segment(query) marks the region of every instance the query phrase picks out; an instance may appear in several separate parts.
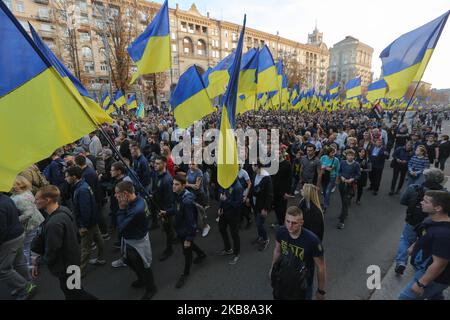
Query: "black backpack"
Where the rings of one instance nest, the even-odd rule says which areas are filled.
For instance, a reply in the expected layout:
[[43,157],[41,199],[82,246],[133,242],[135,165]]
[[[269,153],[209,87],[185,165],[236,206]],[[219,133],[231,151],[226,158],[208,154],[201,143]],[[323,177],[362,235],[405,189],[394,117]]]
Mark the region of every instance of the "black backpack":
[[420,185],[414,185],[416,196],[408,203],[406,221],[409,225],[416,226],[419,224],[425,219],[427,215],[422,211],[421,202],[423,199],[426,191],[424,187]]
[[288,255],[281,254],[279,258],[273,266],[271,276],[271,281],[274,299],[281,300],[301,300],[305,299],[305,296],[308,286],[309,271],[303,261],[296,257],[295,257],[293,253],[289,251]]

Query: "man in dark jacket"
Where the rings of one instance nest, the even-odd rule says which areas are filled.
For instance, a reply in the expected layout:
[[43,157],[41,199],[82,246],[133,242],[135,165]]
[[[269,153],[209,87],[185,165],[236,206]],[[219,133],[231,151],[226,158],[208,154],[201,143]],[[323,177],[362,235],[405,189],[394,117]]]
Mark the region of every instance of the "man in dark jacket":
[[57,187],[51,185],[41,188],[36,195],[36,206],[47,213],[48,217],[41,227],[40,231],[32,244],[32,251],[41,255],[34,261],[33,272],[33,276],[36,277],[38,272],[38,264],[45,263],[52,274],[59,279],[61,289],[65,296],[66,300],[84,300],[95,299],[95,297],[85,291],[81,288],[68,288],[67,281],[71,275],[70,266],[80,266],[81,258],[77,235],[77,228],[74,216],[69,209],[58,204],[60,193]]
[[[175,199],[171,208],[166,211],[160,211],[160,215],[164,217],[168,215],[174,216],[174,224],[178,237],[181,241],[183,252],[185,259],[184,273],[180,277],[176,284],[176,288],[181,288],[185,283],[190,273],[190,270],[192,263],[197,264],[203,261],[206,255],[194,242],[197,226],[197,210],[194,201],[195,196],[186,189],[186,177],[179,175],[175,175],[173,182],[173,191],[175,194]],[[193,260],[192,255],[193,250],[198,256]]]
[[149,186],[151,182],[151,174],[148,161],[147,160],[143,154],[142,154],[138,144],[134,143],[130,146],[130,147],[132,158],[133,156],[133,164],[132,168],[136,173],[138,177],[141,184],[147,189]]
[[272,177],[274,194],[274,206],[277,219],[278,223],[278,226],[282,226],[284,224],[286,209],[287,211],[287,201],[291,192],[292,171],[290,162],[285,159],[285,155],[284,150],[280,150],[279,159],[279,169],[276,174]]
[[409,186],[402,195],[400,201],[401,204],[407,206],[406,218],[404,228],[400,240],[396,258],[396,265],[395,272],[400,275],[402,275],[406,267],[408,256],[408,248],[413,244],[416,239],[417,235],[415,231],[416,226],[423,222],[427,215],[422,211],[421,202],[423,199],[425,193],[430,190],[443,190],[444,173],[440,169],[434,168],[424,170],[425,181],[420,185],[414,184]]
[[[97,205],[93,191],[90,187],[82,178],[82,172],[81,168],[77,166],[72,166],[66,172],[66,180],[70,185],[74,186],[73,203],[74,211],[81,239],[81,268],[82,276],[84,276],[88,262],[94,265],[105,265],[106,261],[104,259],[104,245],[98,225],[98,220]],[[91,252],[91,245],[94,241],[98,250],[97,258],[89,260]]]
[[370,183],[371,183],[369,190],[373,190],[373,194],[377,196],[380,185],[385,162],[385,148],[382,143],[382,139],[376,139],[375,144],[369,152],[369,157],[372,164],[372,170],[369,174]]
[[[412,146],[411,142],[408,142],[403,146],[398,147],[394,152],[391,166],[393,169],[393,176],[391,184],[391,189],[389,195],[399,194],[405,180],[406,175],[408,171],[408,163],[411,158],[413,154]],[[400,174],[400,180],[397,188],[396,189],[397,181]]]
[[[240,255],[239,221],[240,223],[241,212],[243,193],[243,189],[238,179],[236,179],[234,183],[227,189],[219,189],[220,196],[219,215],[219,228],[224,244],[224,249],[219,253],[222,255],[229,255],[233,254],[233,257],[229,264],[233,265],[238,262]],[[228,225],[229,226],[231,235],[233,240],[233,249],[231,246],[227,230]]]
[[4,283],[13,290],[12,293],[19,300],[29,299],[36,293],[36,286],[32,284],[26,259],[23,252],[23,247],[25,235],[24,230],[19,220],[19,212],[11,199],[0,192],[0,282]]
[[[155,178],[153,179],[152,192],[153,199],[159,210],[166,211],[169,209],[173,201],[173,194],[172,190],[173,186],[173,180],[171,176],[166,170],[167,162],[166,158],[162,156],[157,156],[154,163],[155,173],[154,171]],[[160,261],[164,261],[170,257],[173,253],[172,244],[175,237],[173,230],[173,216],[167,216],[162,223],[166,237],[166,248],[160,257]]]
[[51,156],[52,161],[50,163],[46,169],[45,167],[44,174],[49,183],[56,186],[61,190],[59,191],[64,191],[63,185],[65,184],[64,175],[64,171],[66,167],[66,165],[63,159],[61,159],[59,150],[56,150]]
[[116,185],[115,192],[119,207],[117,215],[119,233],[122,239],[122,244],[121,251],[124,257],[126,263],[136,274],[138,279],[132,283],[132,287],[138,288],[145,287],[146,291],[142,298],[143,300],[147,300],[151,299],[157,290],[154,282],[154,278],[151,266],[152,262],[152,253],[150,241],[148,233],[148,221],[150,214],[148,207],[144,199],[136,195],[134,187],[132,183],[128,181],[123,181]]

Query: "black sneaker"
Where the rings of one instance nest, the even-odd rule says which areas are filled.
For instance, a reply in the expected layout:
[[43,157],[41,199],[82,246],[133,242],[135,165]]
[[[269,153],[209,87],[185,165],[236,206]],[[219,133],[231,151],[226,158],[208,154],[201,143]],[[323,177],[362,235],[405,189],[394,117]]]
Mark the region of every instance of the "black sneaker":
[[178,289],[184,286],[186,282],[187,278],[187,276],[185,275],[181,275],[177,282],[175,287]]
[[398,275],[403,275],[406,268],[404,265],[398,265],[397,267],[396,265],[395,272]]
[[150,291],[146,291],[144,295],[142,296],[141,300],[151,300],[153,296],[157,293],[157,288],[155,287]]
[[142,280],[138,279],[139,280],[134,280],[136,281],[132,282],[131,287],[136,288],[141,288],[145,287],[146,283]]
[[161,262],[166,260],[173,254],[173,250],[165,250],[162,254],[159,259],[160,262],[161,260]]
[[344,229],[345,226],[344,223],[341,222],[337,224],[337,228],[341,230]]
[[200,263],[207,257],[206,254],[202,254],[204,255],[197,256],[197,257],[193,259],[193,264],[198,264]]

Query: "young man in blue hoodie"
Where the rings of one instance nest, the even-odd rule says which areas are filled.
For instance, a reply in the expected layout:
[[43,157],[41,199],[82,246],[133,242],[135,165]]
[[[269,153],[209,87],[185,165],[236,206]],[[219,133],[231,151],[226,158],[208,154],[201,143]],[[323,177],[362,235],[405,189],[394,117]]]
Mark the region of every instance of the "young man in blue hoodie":
[[[206,255],[194,242],[197,226],[197,210],[194,201],[195,198],[193,194],[186,189],[186,178],[180,175],[176,175],[173,180],[173,191],[175,194],[175,200],[171,208],[166,211],[160,210],[160,216],[164,219],[167,215],[174,216],[174,226],[178,237],[181,241],[183,252],[185,259],[184,273],[180,277],[176,284],[176,288],[180,288],[183,287],[190,273],[190,270],[192,263],[197,264],[203,261]],[[193,250],[198,256],[193,260]]]

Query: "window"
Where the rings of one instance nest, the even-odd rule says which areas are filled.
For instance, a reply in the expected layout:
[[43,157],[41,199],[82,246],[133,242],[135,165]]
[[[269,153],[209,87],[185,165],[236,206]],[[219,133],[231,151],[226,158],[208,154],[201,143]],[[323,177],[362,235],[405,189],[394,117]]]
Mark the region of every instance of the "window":
[[193,43],[191,39],[187,37],[186,36],[183,40],[183,51],[184,53],[189,55],[193,54],[194,50]]
[[185,22],[181,22],[181,29],[183,32],[187,32],[187,23]]
[[174,19],[170,19],[170,23],[171,27],[176,27],[176,23]]
[[55,45],[53,41],[44,40],[45,44],[51,49],[55,48]]
[[227,30],[226,32],[225,30],[225,38],[228,38],[228,34],[229,35]]
[[172,50],[173,52],[177,52],[177,45],[176,44],[172,44]]
[[89,18],[86,16],[80,16],[80,23],[83,24],[89,25]]
[[22,1],[17,1],[16,4],[16,11],[22,13],[25,11],[24,8],[24,2]]
[[92,62],[88,62],[84,64],[85,68],[85,72],[90,73],[94,73],[94,63]]
[[172,40],[176,40],[176,33],[174,32],[172,32],[171,35]]
[[87,10],[87,5],[86,1],[85,1],[79,0],[81,1],[78,1],[77,5],[80,9],[81,12],[86,12]]
[[40,29],[41,31],[50,32],[52,31],[52,26],[50,24],[46,24],[42,23],[40,27]]
[[80,40],[83,41],[90,41],[90,36],[89,32],[80,32]]
[[232,39],[233,41],[237,41],[237,34],[233,32],[232,35]]
[[224,47],[227,49],[229,49],[229,45],[228,41],[225,41]]
[[20,23],[24,29],[28,32],[30,31],[29,25],[28,22],[23,21],[19,20]]
[[237,47],[237,43],[233,43],[232,46],[233,49],[236,49]]
[[3,0],[3,1],[10,10],[12,10],[12,0]]
[[194,25],[193,24],[189,24],[188,27],[188,32],[190,33],[194,33]]
[[198,40],[197,43],[197,54],[201,56],[206,56],[206,43],[202,40]]
[[102,62],[100,66],[100,70],[105,72],[108,71],[108,67],[106,63],[107,62]]
[[203,34],[207,34],[207,27],[202,27],[202,32]]
[[106,57],[106,52],[105,48],[100,48],[99,51],[100,57]]
[[82,52],[83,58],[88,58],[86,59],[92,58],[92,50],[88,47],[82,47]]

